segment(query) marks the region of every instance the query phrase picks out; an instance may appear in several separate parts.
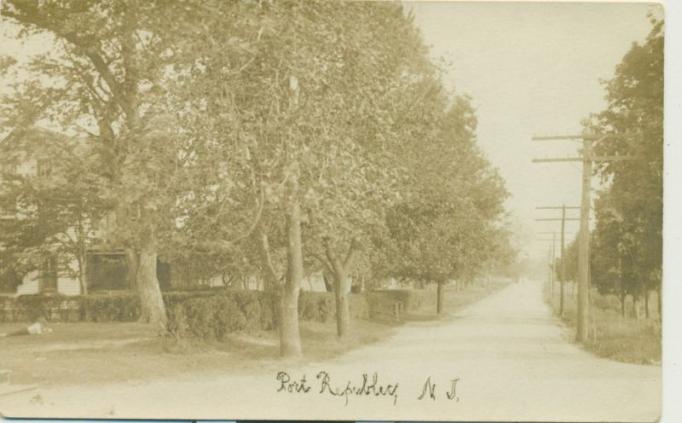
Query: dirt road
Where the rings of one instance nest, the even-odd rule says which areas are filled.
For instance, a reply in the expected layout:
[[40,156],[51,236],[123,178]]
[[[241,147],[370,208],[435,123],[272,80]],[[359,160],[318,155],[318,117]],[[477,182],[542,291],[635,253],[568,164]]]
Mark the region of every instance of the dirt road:
[[451,420],[628,421],[653,421],[659,416],[661,368],[657,366],[624,364],[595,357],[570,342],[571,334],[550,312],[542,299],[540,282],[523,282],[508,286],[483,300],[464,309],[451,321],[408,324],[387,341],[359,349],[330,362],[299,364],[282,364],[279,381],[276,369],[263,369],[262,373],[245,376],[217,375],[209,379],[156,381],[152,383],[42,389],[33,392],[0,397],[0,410],[7,416],[158,418],[324,419]]

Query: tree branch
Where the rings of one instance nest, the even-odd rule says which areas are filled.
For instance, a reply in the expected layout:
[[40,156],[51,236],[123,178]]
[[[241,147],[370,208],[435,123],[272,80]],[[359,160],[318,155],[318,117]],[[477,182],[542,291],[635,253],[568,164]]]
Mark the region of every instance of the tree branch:
[[260,225],[258,226],[259,244],[259,250],[261,257],[265,270],[266,276],[270,282],[270,284],[274,286],[278,286],[281,279],[278,276],[271,258],[269,242],[267,235]]
[[346,257],[343,263],[344,268],[347,269],[354,257],[356,252],[360,249],[360,245],[356,238],[352,238]]
[[328,271],[333,272],[334,270],[331,264],[322,256],[311,251],[307,249],[306,250],[306,254],[308,254],[319,261]]
[[80,51],[84,56],[88,58],[96,70],[106,82],[113,97],[126,114],[132,116],[133,110],[130,109],[128,103],[128,97],[123,86],[116,78],[96,46],[86,39],[78,37],[75,32],[65,31],[55,24],[60,19],[41,16],[38,6],[36,7],[34,2],[17,0],[6,0],[6,4],[14,8],[17,12],[12,11],[11,7],[5,6],[0,10],[0,14],[13,19],[22,24],[36,27],[42,30],[50,32],[68,42]]

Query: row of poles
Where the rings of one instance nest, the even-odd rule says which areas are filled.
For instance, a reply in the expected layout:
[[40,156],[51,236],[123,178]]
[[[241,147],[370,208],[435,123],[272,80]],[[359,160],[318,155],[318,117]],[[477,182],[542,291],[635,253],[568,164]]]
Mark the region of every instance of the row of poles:
[[[565,225],[567,221],[580,221],[578,245],[578,283],[577,326],[576,341],[581,342],[587,342],[589,334],[589,292],[590,288],[589,253],[590,243],[589,220],[591,205],[591,182],[594,162],[607,162],[623,160],[632,160],[632,157],[624,156],[594,156],[593,151],[593,142],[603,142],[610,137],[606,135],[597,135],[585,130],[582,134],[571,135],[533,136],[532,141],[582,141],[582,148],[577,157],[532,159],[532,163],[545,163],[578,162],[582,163],[582,183],[581,202],[580,206],[547,206],[537,207],[541,210],[553,210],[560,209],[562,213],[561,218],[539,218],[538,221],[561,221],[561,261],[560,302],[560,314],[564,313],[564,309],[565,253]],[[580,209],[580,218],[566,218],[566,209]],[[554,263],[552,263],[552,271],[554,271]]]
[[[563,317],[564,311],[564,283],[566,279],[565,241],[566,235],[566,221],[579,221],[580,219],[566,216],[566,210],[580,209],[580,207],[563,205],[561,206],[544,206],[536,207],[536,210],[561,210],[561,218],[539,218],[534,220],[539,221],[560,221],[560,266],[558,274],[560,281],[560,286],[559,315]],[[554,295],[554,278],[557,273],[555,268],[556,258],[556,243],[557,231],[539,232],[540,235],[552,235],[549,254],[550,258],[550,277],[549,277],[552,299]]]

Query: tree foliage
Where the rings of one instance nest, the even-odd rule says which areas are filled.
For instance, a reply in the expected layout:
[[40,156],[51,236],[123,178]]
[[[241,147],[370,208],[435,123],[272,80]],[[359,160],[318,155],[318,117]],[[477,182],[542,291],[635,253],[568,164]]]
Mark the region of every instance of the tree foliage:
[[[37,4],[16,0],[5,3],[1,12],[21,27],[25,35],[37,32],[53,36],[56,49],[33,60],[28,69],[33,77],[17,86],[4,111],[4,127],[21,128],[39,121],[83,134],[96,165],[82,170],[93,196],[113,211],[105,242],[128,249],[131,263],[137,263],[139,293],[157,320],[164,320],[154,269],[158,254],[179,266],[200,267],[201,279],[220,274],[226,280],[258,274],[269,289],[279,292],[282,308],[280,327],[283,355],[301,354],[296,308],[303,275],[322,269],[333,279],[340,336],[347,333],[348,295],[352,278],[406,277],[442,283],[452,279],[468,279],[510,256],[509,235],[504,225],[504,201],[507,195],[500,177],[477,146],[475,112],[467,97],[446,92],[412,19],[399,4],[376,2],[278,1],[238,1],[138,2],[53,0]],[[2,67],[21,66],[9,60],[3,60]]]
[[634,43],[617,67],[613,79],[604,82],[608,107],[594,117],[592,124],[595,130],[608,136],[594,148],[597,154],[611,156],[630,156],[632,160],[604,162],[596,168],[606,186],[595,203],[597,225],[593,236],[594,244],[592,251],[592,280],[602,290],[607,291],[621,288],[627,293],[635,295],[645,294],[649,289],[660,289],[662,257],[663,161],[663,21],[652,18],[652,30],[643,44]]

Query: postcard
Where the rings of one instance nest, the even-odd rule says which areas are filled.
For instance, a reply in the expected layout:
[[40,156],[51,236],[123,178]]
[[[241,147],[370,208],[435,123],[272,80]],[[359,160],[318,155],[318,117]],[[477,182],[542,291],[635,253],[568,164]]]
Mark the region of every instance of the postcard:
[[631,2],[383,1],[246,0],[128,1],[0,1],[0,414],[7,417],[173,419],[654,422],[661,416],[661,359],[663,222],[664,11],[660,3]]

